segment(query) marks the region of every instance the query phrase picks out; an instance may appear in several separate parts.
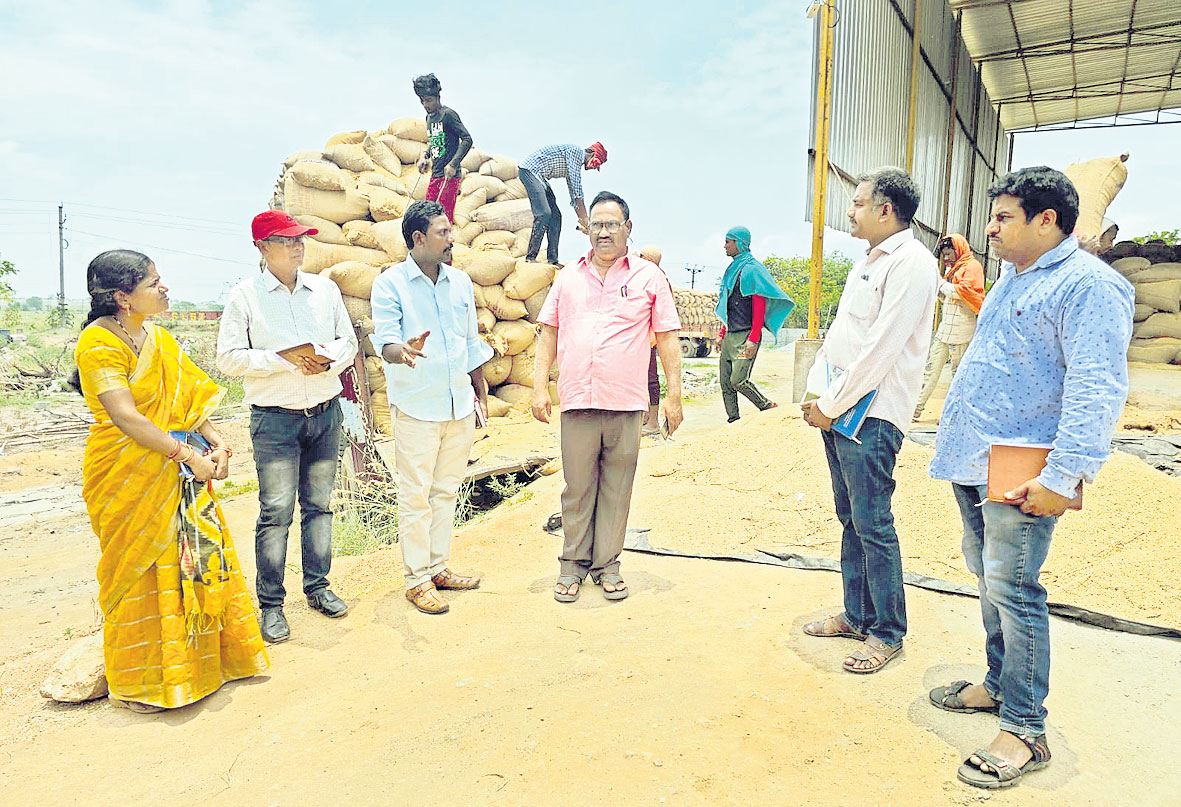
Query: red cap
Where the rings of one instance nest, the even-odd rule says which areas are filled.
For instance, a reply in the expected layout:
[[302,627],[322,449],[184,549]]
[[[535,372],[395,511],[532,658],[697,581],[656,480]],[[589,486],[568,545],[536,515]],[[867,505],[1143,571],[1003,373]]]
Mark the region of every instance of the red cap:
[[317,234],[318,230],[301,224],[284,211],[271,209],[255,216],[252,222],[252,232],[253,240],[258,241],[274,236],[292,237],[307,234]]

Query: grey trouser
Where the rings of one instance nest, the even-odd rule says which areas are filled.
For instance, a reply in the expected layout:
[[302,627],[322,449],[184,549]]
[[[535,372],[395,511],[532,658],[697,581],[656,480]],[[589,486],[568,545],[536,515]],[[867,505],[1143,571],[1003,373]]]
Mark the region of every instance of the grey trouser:
[[748,398],[760,411],[769,408],[772,404],[750,380],[759,345],[757,343],[755,357],[748,359],[737,358],[746,340],[749,333],[749,329],[740,331],[728,332],[724,336],[720,352],[718,373],[724,407],[730,422],[739,418],[738,393]]
[[561,449],[565,485],[561,498],[564,541],[560,560],[560,574],[584,579],[589,572],[594,580],[606,573],[618,573],[619,557],[623,548],[637,462],[644,411],[619,411],[580,409],[561,413]]

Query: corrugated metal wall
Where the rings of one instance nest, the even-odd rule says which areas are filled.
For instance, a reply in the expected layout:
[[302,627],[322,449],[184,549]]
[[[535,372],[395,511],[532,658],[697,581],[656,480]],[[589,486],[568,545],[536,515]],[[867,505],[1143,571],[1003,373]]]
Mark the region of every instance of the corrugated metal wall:
[[[922,192],[915,231],[932,248],[943,229],[945,205],[947,218],[946,232],[963,232],[981,257],[986,257],[987,188],[1006,167],[1007,137],[957,30],[954,18],[946,0],[921,0],[920,41],[922,53],[919,63],[913,175]],[[914,0],[838,0],[834,40],[834,69],[826,225],[848,233],[847,212],[854,186],[852,178],[882,165],[905,166]],[[955,64],[955,108],[957,113],[951,157],[951,179],[946,181],[949,119]],[[807,219],[811,220],[813,155],[808,156]],[[814,142],[816,94],[814,81],[810,143]]]

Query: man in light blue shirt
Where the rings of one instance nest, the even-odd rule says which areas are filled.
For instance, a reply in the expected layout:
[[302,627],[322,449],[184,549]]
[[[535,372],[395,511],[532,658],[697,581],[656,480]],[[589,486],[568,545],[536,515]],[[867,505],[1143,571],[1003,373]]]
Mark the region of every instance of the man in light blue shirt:
[[481,367],[494,353],[479,336],[472,282],[466,274],[449,266],[453,236],[444,208],[435,201],[412,203],[403,216],[402,233],[410,253],[406,261],[385,270],[376,280],[372,289],[373,345],[387,363],[385,369],[395,441],[395,456],[398,478],[399,542],[403,552],[407,599],[423,613],[440,614],[450,609],[437,590],[466,590],[478,587],[480,578],[456,575],[447,567],[458,491],[466,471],[478,413],[482,421],[487,415],[487,387]]
[[[989,746],[976,752],[959,767],[960,780],[984,788],[1014,785],[1024,773],[1049,764],[1043,703],[1048,691],[1050,651],[1046,592],[1038,580],[1057,518],[1063,514],[1083,481],[1092,482],[1109,453],[1111,437],[1128,392],[1127,356],[1135,298],[1131,284],[1103,262],[1080,249],[1072,233],[1078,216],[1078,196],[1067,176],[1046,167],[1026,168],[1000,178],[988,192],[993,203],[986,233],[1004,263],[1000,278],[983,303],[976,333],[951,384],[941,418],[930,476],[952,482],[964,525],[963,546],[967,566],[978,578],[989,671],[981,685],[958,681],[929,693],[934,705],[955,712],[987,711],[1000,714],[1000,732]],[[987,500],[988,452],[994,444],[1028,444],[1052,446],[1041,474],[1004,493],[1006,503]]]

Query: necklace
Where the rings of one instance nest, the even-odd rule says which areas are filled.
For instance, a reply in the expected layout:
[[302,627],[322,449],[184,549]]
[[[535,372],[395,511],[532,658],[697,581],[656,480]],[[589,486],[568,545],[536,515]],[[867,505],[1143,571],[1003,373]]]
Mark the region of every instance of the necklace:
[[[138,356],[140,352],[140,347],[136,345],[135,341],[117,316],[112,316],[112,318],[126,337],[130,343],[134,353]],[[146,329],[144,329],[144,333],[146,334]]]

